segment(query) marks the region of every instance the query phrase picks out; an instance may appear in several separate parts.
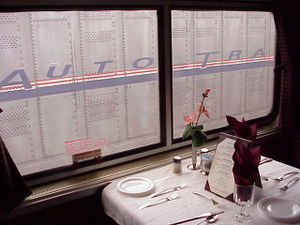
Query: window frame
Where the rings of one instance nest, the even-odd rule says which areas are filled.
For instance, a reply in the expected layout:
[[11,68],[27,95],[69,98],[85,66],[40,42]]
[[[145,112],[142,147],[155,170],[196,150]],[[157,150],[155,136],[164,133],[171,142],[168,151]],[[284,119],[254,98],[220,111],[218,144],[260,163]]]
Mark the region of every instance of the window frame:
[[[173,140],[172,95],[172,84],[173,80],[172,76],[172,39],[171,14],[172,10],[221,10],[244,11],[263,11],[272,12],[272,0],[230,0],[226,1],[218,0],[148,0],[141,1],[137,0],[114,0],[110,1],[94,0],[58,0],[50,1],[34,0],[30,1],[16,0],[2,0],[0,3],[0,12],[44,11],[58,11],[81,10],[85,11],[92,10],[157,10],[158,65],[159,73],[158,77],[159,87],[160,111],[161,143],[134,149],[104,157],[101,163],[82,162],[75,170],[69,166],[44,171],[24,176],[24,178],[31,187],[47,183],[104,168],[161,153],[187,146],[191,144],[191,140],[183,141],[179,138]],[[274,99],[272,111],[269,115],[250,121],[255,122],[259,125],[264,125],[273,121],[278,116],[279,110],[279,91],[274,91]],[[208,131],[209,138],[216,138],[218,132],[229,130],[227,127],[217,129]],[[274,90],[280,90],[280,78],[275,76]],[[279,64],[278,50],[276,53],[276,59],[275,66]]]

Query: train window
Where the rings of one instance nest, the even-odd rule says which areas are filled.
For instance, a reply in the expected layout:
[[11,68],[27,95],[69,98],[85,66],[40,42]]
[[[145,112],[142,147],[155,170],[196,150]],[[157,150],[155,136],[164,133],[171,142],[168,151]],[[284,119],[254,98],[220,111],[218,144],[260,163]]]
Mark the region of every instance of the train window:
[[[55,5],[50,10],[39,5],[28,11],[16,7],[17,12],[0,12],[0,108],[4,110],[0,115],[0,134],[22,175],[34,185],[82,173],[190,145],[190,141],[181,141],[185,124],[182,117],[191,113],[201,99],[202,91],[208,88],[213,89],[206,102],[206,107],[210,114],[210,118],[200,118],[205,130],[214,135],[228,124],[225,119],[226,114],[249,120],[256,119],[267,120],[278,99],[274,98],[276,81],[274,76],[276,32],[272,13],[262,11],[229,11],[239,10],[238,6],[228,5],[227,10],[202,10],[200,2],[196,11],[189,6],[182,11],[175,3],[167,1],[156,2],[140,9],[131,1],[106,10],[108,5],[88,6],[96,10],[85,11],[67,4],[65,8]],[[253,4],[248,10],[264,10],[264,5]],[[181,8],[189,1],[183,1]]]
[[102,10],[97,11],[43,11],[0,13],[0,107],[4,110],[0,115],[0,134],[7,146],[22,175],[26,175],[73,164],[91,158],[97,158],[161,142],[160,125],[158,67],[157,10]]
[[267,116],[272,111],[274,91],[274,73],[275,39],[276,35],[274,22],[272,14],[268,12],[224,11],[196,11],[172,10],[172,40],[173,84],[173,138],[181,138],[184,128],[183,116],[190,114],[201,99],[203,90],[207,88],[213,89],[206,103],[206,107],[210,114],[210,118],[200,118],[206,130],[211,130],[226,126],[226,114],[249,120]]

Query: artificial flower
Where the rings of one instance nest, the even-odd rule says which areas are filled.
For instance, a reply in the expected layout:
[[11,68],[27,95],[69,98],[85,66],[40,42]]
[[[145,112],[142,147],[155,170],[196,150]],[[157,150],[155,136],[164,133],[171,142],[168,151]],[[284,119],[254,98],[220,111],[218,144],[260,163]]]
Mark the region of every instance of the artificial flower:
[[209,116],[210,118],[209,113],[206,109],[203,103],[200,102],[197,107],[197,110],[200,115],[203,114],[207,117],[209,118]]
[[211,91],[211,89],[206,89],[202,94],[203,97],[208,97],[208,95]]
[[203,125],[198,125],[199,120],[202,114],[203,114],[207,117],[209,117],[209,113],[206,109],[204,103],[205,98],[208,98],[208,95],[211,91],[211,89],[206,89],[202,94],[202,98],[201,102],[198,103],[197,108],[197,112],[192,112],[192,114],[190,115],[185,115],[183,118],[184,122],[186,123],[186,127],[183,134],[183,139],[192,138],[192,142],[195,147],[202,145],[206,140],[207,136],[206,135],[203,131]]
[[196,122],[197,117],[197,113],[196,112],[192,112],[192,114],[190,115],[185,115],[183,118],[186,124],[188,124]]

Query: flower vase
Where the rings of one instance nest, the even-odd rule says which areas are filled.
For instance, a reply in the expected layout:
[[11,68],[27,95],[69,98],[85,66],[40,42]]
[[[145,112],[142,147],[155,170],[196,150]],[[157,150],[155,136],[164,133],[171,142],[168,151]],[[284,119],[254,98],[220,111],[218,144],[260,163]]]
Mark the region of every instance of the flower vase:
[[208,95],[211,90],[212,89],[206,89],[202,94],[202,98],[201,102],[198,103],[197,108],[197,112],[193,111],[191,115],[185,115],[183,118],[186,124],[186,126],[183,133],[183,139],[193,138],[192,139],[192,164],[188,165],[188,168],[192,170],[199,170],[200,166],[197,162],[197,149],[205,142],[207,137],[205,133],[203,131],[204,128],[202,124],[199,124],[199,120],[201,115],[203,114],[209,118],[209,114],[204,105],[204,100],[209,97],[208,96]]
[[197,149],[199,149],[199,146],[195,147],[197,146],[194,146],[193,142],[192,145],[192,149],[191,147],[192,151],[191,153],[192,157],[192,163],[188,165],[188,169],[194,170],[198,170],[200,169],[200,165],[197,162]]

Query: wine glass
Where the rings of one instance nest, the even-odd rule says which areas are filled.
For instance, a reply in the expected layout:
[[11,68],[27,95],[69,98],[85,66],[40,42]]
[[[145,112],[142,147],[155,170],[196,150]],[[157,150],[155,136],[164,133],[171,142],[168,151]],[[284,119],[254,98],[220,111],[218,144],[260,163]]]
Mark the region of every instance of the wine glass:
[[246,206],[250,206],[253,204],[254,198],[254,184],[248,186],[235,184],[234,189],[233,197],[236,204],[240,206],[241,206],[241,208],[240,212],[235,214],[233,219],[241,223],[246,222],[251,222],[251,217],[247,212],[246,214],[245,208]]

